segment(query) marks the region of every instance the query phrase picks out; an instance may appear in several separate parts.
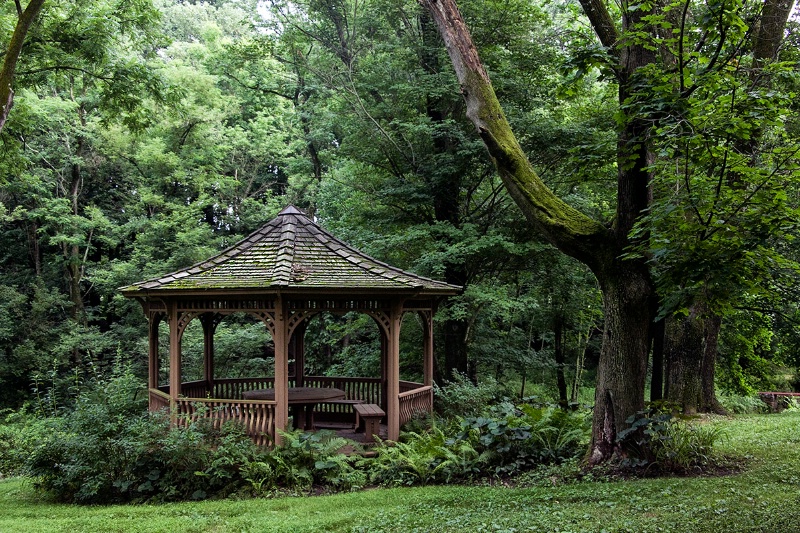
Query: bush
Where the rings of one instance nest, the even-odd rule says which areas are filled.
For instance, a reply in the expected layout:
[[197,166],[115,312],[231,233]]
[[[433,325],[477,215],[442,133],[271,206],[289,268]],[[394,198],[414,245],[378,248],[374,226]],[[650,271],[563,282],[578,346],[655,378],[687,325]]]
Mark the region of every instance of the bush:
[[509,403],[503,403],[489,408],[484,416],[470,417],[445,425],[435,425],[426,432],[406,432],[401,437],[401,442],[378,447],[378,456],[372,466],[372,482],[393,485],[425,484],[467,480],[486,475],[514,475],[535,465],[557,463],[577,457],[582,453],[589,437],[588,418],[585,413],[564,411],[554,408],[539,408],[524,404],[517,407]]
[[728,413],[735,414],[756,414],[768,412],[768,406],[759,397],[755,396],[727,395],[719,395],[718,400]]
[[662,473],[683,473],[710,465],[714,462],[713,450],[714,444],[723,436],[718,427],[692,425],[667,413],[661,413],[650,410],[646,410],[629,417],[625,422],[631,426],[617,434],[617,438],[628,453],[622,466]]
[[553,463],[577,456],[582,452],[589,436],[589,424],[587,416],[581,412],[570,412],[551,407],[535,407],[525,403],[517,407],[505,402],[493,408],[489,417],[465,418],[461,425],[461,433],[455,438],[471,440],[478,451],[483,468],[493,468],[496,474],[512,474],[537,464]]
[[444,431],[439,426],[435,425],[427,431],[419,433],[415,432],[407,432],[402,435],[400,442],[383,444],[377,449],[378,455],[376,459],[369,463],[371,470],[371,482],[392,486],[441,483],[470,478],[479,473],[477,463],[478,453],[469,441],[448,439]]
[[451,419],[468,416],[476,417],[482,414],[490,405],[494,404],[503,396],[503,392],[494,380],[490,378],[477,385],[472,383],[466,375],[457,374],[452,382],[448,382],[442,387],[435,386],[434,402],[436,411],[442,418]]
[[56,417],[41,419],[29,425],[23,434],[28,444],[23,465],[24,473],[34,478],[34,486],[62,501],[81,503],[104,503],[128,501],[200,499],[212,494],[227,494],[243,486],[244,480],[240,474],[242,465],[264,453],[233,424],[213,431],[204,423],[171,429],[166,415],[147,413],[143,384],[129,372],[123,369],[110,378],[99,380],[82,391],[77,399],[73,410]]
[[[354,466],[354,460],[339,452],[350,443],[330,432],[307,434],[296,432],[285,434],[285,446],[273,451],[255,445],[234,422],[215,429],[206,418],[183,427],[171,428],[167,415],[148,413],[138,392],[144,387],[129,373],[123,373],[84,390],[78,398],[74,410],[57,417],[33,420],[11,445],[12,451],[0,451],[1,465],[24,456],[23,472],[34,478],[34,487],[51,494],[60,501],[82,503],[106,503],[132,501],[171,501],[223,496],[242,491],[263,495],[281,491],[309,490],[313,485],[322,485],[339,490],[362,486],[366,481],[366,474]],[[26,442],[27,453],[22,453],[21,442]]]

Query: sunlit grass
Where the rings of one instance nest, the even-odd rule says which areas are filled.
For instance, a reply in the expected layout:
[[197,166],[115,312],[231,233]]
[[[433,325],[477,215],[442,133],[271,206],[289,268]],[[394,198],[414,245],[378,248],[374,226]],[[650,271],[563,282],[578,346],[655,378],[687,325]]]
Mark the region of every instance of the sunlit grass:
[[703,422],[723,426],[726,436],[717,447],[723,453],[746,458],[746,467],[741,473],[723,477],[650,479],[608,482],[593,481],[528,488],[457,486],[368,490],[355,493],[302,498],[296,497],[268,500],[227,500],[177,504],[92,507],[53,504],[38,499],[29,483],[19,479],[0,481],[0,532],[105,532],[120,531],[151,532],[316,531],[357,532],[463,531],[622,532],[753,532],[778,533],[800,531],[800,412],[773,415],[758,415],[711,419]]

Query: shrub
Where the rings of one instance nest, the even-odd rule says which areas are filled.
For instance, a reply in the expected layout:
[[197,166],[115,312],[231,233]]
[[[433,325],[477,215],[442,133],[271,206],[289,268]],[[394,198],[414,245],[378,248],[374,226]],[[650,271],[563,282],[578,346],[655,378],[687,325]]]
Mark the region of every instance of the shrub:
[[338,489],[348,489],[362,487],[366,481],[366,474],[354,466],[355,456],[351,457],[342,453],[345,447],[358,447],[353,442],[338,436],[332,431],[319,431],[312,433],[304,433],[300,431],[283,433],[284,445],[273,452],[268,458],[277,474],[275,484],[298,489],[309,489],[313,483]]
[[478,473],[477,464],[478,454],[469,441],[448,439],[444,431],[439,426],[435,425],[427,431],[419,433],[407,432],[403,434],[400,443],[384,443],[377,449],[378,457],[370,463],[372,482],[393,486],[422,484],[423,485],[436,482],[448,482],[459,479],[469,478]]
[[461,426],[461,433],[455,438],[472,440],[480,454],[480,460],[483,468],[493,468],[496,474],[511,474],[537,464],[558,462],[579,455],[588,439],[589,427],[587,415],[580,412],[569,412],[551,407],[540,408],[525,404],[516,407],[508,403],[504,403],[492,408],[490,417],[474,417],[464,419]]
[[747,396],[723,394],[718,396],[719,403],[731,414],[752,414],[767,413],[768,407],[758,396]]
[[73,410],[58,417],[43,419],[32,425],[29,450],[24,462],[24,472],[34,478],[34,486],[55,496],[58,500],[81,503],[105,503],[126,501],[200,499],[212,494],[228,494],[244,485],[240,472],[243,464],[256,459],[262,452],[235,425],[226,425],[220,430],[212,431],[204,424],[193,424],[186,428],[171,428],[165,415],[146,412],[142,384],[129,373],[123,372],[82,391]]
[[468,377],[462,374],[457,374],[452,381],[448,382],[442,387],[435,386],[435,392],[434,399],[436,412],[444,419],[454,419],[467,416],[475,417],[481,415],[491,405],[497,402],[497,399],[503,395],[501,389],[494,380],[490,378],[479,384],[473,384]]
[[538,408],[525,404],[518,407],[506,402],[488,408],[485,415],[465,418],[449,424],[435,424],[427,431],[402,433],[401,442],[382,445],[378,449],[378,457],[371,463],[371,478],[373,482],[391,485],[426,484],[467,480],[486,475],[514,475],[535,465],[556,463],[580,456],[589,437],[588,419],[585,413],[564,411],[554,408]]
[[24,461],[24,472],[34,478],[34,487],[51,494],[61,501],[83,503],[105,503],[131,501],[170,501],[223,496],[240,491],[250,491],[259,495],[285,490],[298,491],[321,485],[339,490],[362,486],[366,481],[366,474],[354,466],[355,460],[339,453],[350,442],[330,432],[307,434],[295,432],[285,434],[286,446],[272,451],[256,446],[234,422],[214,429],[206,418],[172,429],[164,413],[150,414],[144,408],[136,391],[142,386],[128,374],[97,383],[95,388],[85,390],[77,400],[75,409],[60,416],[36,421],[27,439],[31,445]]
[[629,417],[625,422],[631,425],[617,434],[617,438],[628,453],[623,462],[623,466],[663,472],[674,472],[681,473],[709,465],[714,461],[713,450],[714,445],[723,435],[717,427],[692,425],[667,413],[662,413],[646,410]]

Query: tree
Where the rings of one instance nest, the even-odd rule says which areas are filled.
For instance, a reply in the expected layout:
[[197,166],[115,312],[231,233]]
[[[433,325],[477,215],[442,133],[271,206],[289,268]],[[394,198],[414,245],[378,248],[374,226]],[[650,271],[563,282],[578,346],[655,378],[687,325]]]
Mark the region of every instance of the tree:
[[[562,201],[543,183],[520,147],[505,117],[461,15],[451,0],[437,2],[423,1],[435,19],[456,71],[467,106],[467,114],[477,128],[493,159],[506,187],[531,224],[553,245],[587,265],[597,278],[604,297],[605,327],[597,379],[590,459],[594,463],[610,458],[616,448],[616,434],[626,419],[642,408],[647,364],[649,331],[655,309],[655,291],[645,260],[620,258],[630,243],[628,235],[636,220],[647,206],[649,177],[647,170],[649,153],[645,141],[646,126],[640,117],[630,116],[620,127],[618,189],[616,218],[610,226],[603,225]],[[630,43],[616,51],[621,103],[631,96],[631,81],[636,70],[648,64],[653,54],[641,43]],[[604,4],[586,7],[603,44],[611,50],[620,38]],[[633,11],[623,18],[625,27],[640,21],[645,12]]]
[[[420,0],[435,18],[459,80],[469,116],[487,147],[507,188],[531,224],[553,245],[587,265],[597,277],[604,299],[605,325],[596,388],[592,438],[588,458],[593,464],[608,459],[619,450],[616,435],[628,418],[642,408],[651,330],[659,303],[648,255],[629,253],[637,245],[647,245],[650,237],[647,231],[633,232],[651,205],[653,192],[650,188],[656,154],[653,150],[653,124],[659,124],[663,117],[652,78],[664,70],[670,80],[683,80],[684,68],[694,62],[711,69],[725,64],[728,58],[719,55],[729,30],[738,31],[744,26],[736,4],[722,4],[709,7],[709,17],[722,20],[720,31],[708,31],[701,34],[699,47],[690,58],[660,46],[661,31],[671,36],[673,29],[678,30],[677,46],[682,52],[686,27],[669,23],[669,17],[679,13],[677,3],[668,6],[651,3],[623,4],[619,13],[621,21],[614,21],[610,7],[598,0],[585,0],[581,3],[602,47],[588,52],[613,76],[618,88],[619,114],[617,156],[618,173],[616,214],[609,223],[602,224],[570,206],[554,195],[537,174],[521,149],[505,116],[464,21],[452,0]],[[681,85],[674,94],[689,96],[697,87]],[[691,3],[685,2],[682,23],[690,23],[685,16]],[[672,63],[676,56],[678,67]],[[708,52],[702,61],[699,56]]]
[[0,131],[2,131],[12,106],[14,94],[12,86],[15,75],[16,68],[28,31],[37,18],[46,0],[31,0],[28,5],[23,11],[19,0],[14,0],[18,19],[6,50],[0,75]]
[[[681,69],[667,84],[651,78],[649,100],[664,110],[654,131],[654,149],[659,155],[652,168],[654,198],[647,216],[642,219],[640,235],[650,235],[646,246],[662,300],[661,315],[666,317],[666,369],[665,398],[686,412],[722,410],[715,396],[714,380],[718,338],[723,317],[732,313],[737,301],[752,294],[769,292],[775,274],[792,270],[792,262],[774,245],[797,232],[797,216],[784,191],[796,184],[797,143],[788,136],[783,118],[791,112],[791,91],[776,85],[773,80],[783,78],[783,85],[794,76],[792,67],[776,62],[791,3],[766,1],[755,14],[742,13],[736,25],[738,4],[697,8],[682,15],[682,24],[701,29],[704,35],[717,35],[714,54],[704,51],[704,43],[690,34],[675,33],[656,40],[660,48],[669,51]],[[702,65],[680,49],[702,52],[710,59]],[[729,19],[711,15],[728,13]]]

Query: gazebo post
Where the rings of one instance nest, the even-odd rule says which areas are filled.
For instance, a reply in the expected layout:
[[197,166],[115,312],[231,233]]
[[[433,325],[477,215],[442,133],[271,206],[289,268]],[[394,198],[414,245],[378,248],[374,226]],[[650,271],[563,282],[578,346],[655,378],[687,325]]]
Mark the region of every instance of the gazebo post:
[[296,326],[291,338],[291,344],[293,348],[295,376],[295,386],[300,387],[304,386],[305,376],[305,351],[304,338],[307,326],[307,321],[304,320]]
[[[181,353],[178,306],[176,302],[171,301],[167,303],[167,311],[169,319],[170,343],[170,367],[169,380],[170,388],[169,393],[173,407],[181,393]],[[175,416],[174,408],[170,410],[172,411],[171,418]]]
[[422,314],[424,326],[423,341],[423,386],[431,386],[433,383],[433,367],[434,369],[433,358],[434,349],[433,340],[433,329],[432,312],[424,312]]
[[387,385],[388,381],[387,374],[388,350],[389,342],[388,337],[390,332],[384,331],[381,327],[380,343],[381,355],[380,359],[381,393],[381,407],[385,412],[387,409]]
[[275,444],[278,446],[282,444],[282,438],[279,432],[285,431],[288,425],[288,318],[283,299],[279,296],[275,302],[274,330],[273,337],[275,349],[275,369],[274,374],[275,404]]
[[396,299],[392,304],[390,315],[386,371],[387,375],[386,413],[387,417],[387,438],[396,442],[399,438],[399,421],[400,417],[399,406],[399,386],[400,376],[399,353],[399,345],[402,314],[402,301]]
[[148,389],[156,389],[159,385],[158,381],[159,373],[159,326],[163,316],[161,313],[151,311],[149,314],[148,351]]
[[200,319],[202,325],[204,342],[203,347],[203,364],[205,385],[207,393],[212,393],[214,386],[214,334],[215,330],[214,323],[214,314],[210,312],[201,314]]

